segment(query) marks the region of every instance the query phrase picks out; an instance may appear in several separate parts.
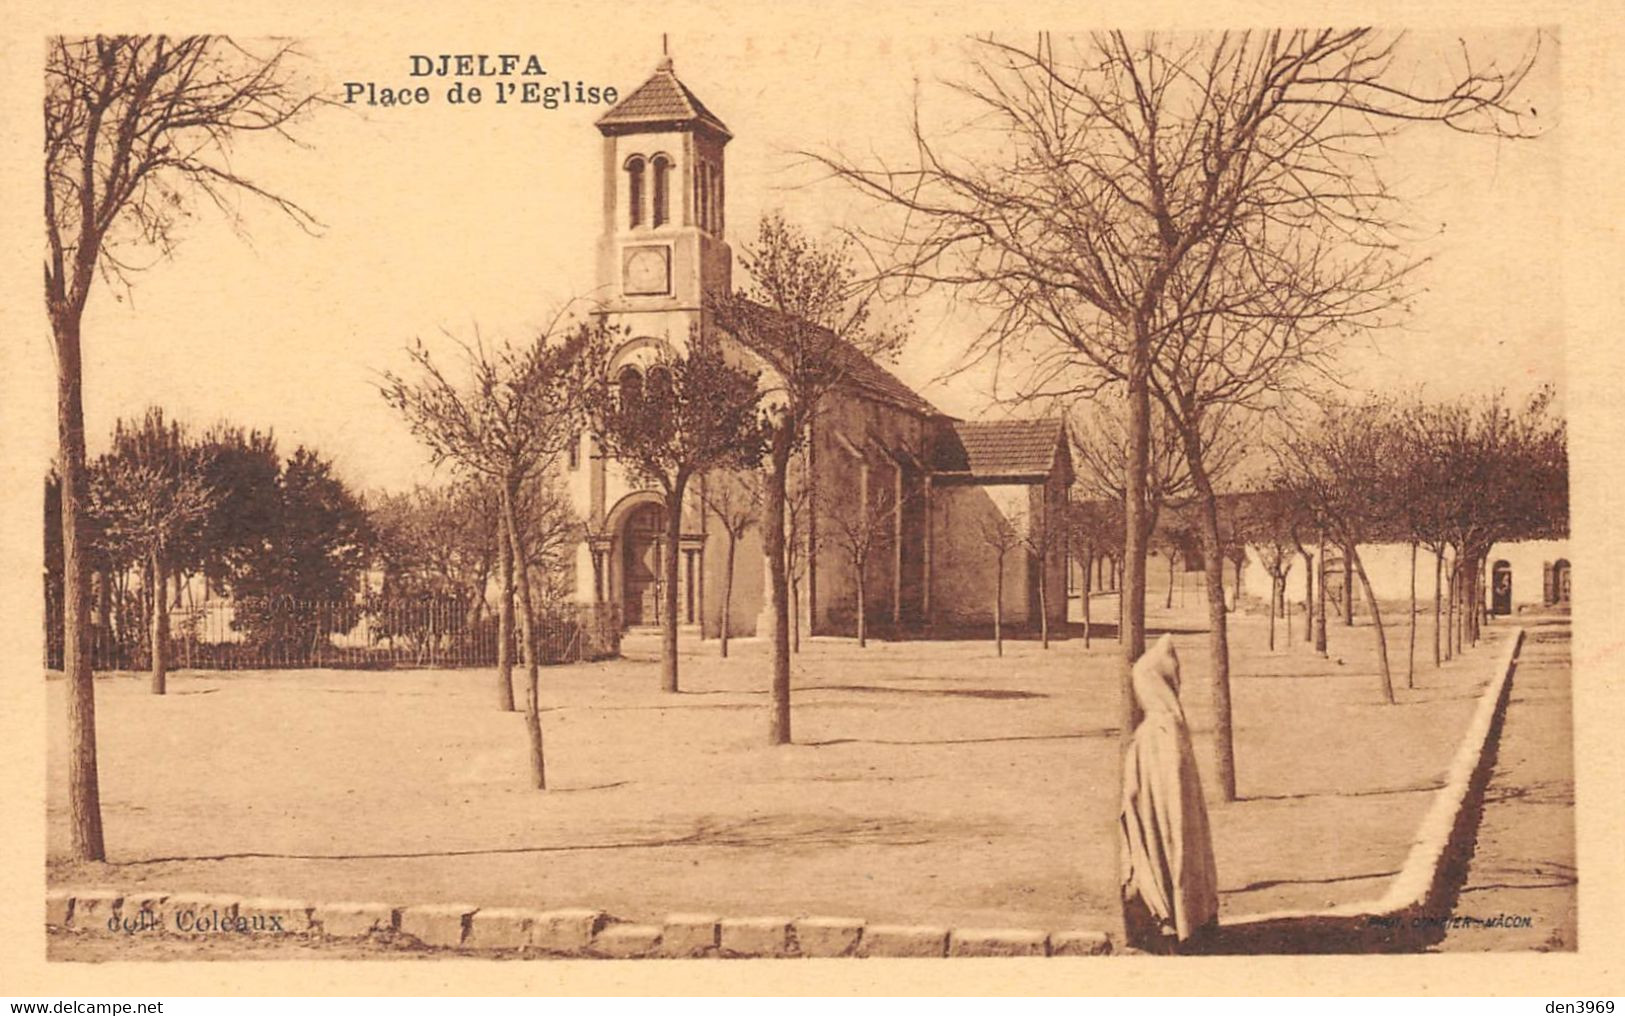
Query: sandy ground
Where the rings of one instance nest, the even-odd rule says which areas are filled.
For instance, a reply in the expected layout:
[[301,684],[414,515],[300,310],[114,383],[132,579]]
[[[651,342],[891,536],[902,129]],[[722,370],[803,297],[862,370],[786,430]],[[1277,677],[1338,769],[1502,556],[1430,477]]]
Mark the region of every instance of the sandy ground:
[[1495,766],[1486,794],[1476,848],[1453,914],[1481,921],[1452,928],[1438,947],[1447,951],[1529,950],[1575,950],[1577,946],[1577,887],[1569,625],[1565,619],[1531,627],[1514,680]]
[[[1115,888],[1117,644],[1009,642],[1002,660],[983,642],[811,642],[795,662],[795,746],[766,747],[765,647],[743,640],[721,661],[714,642],[685,647],[682,694],[660,694],[653,639],[629,641],[627,660],[543,670],[549,792],[527,788],[522,718],[495,711],[492,671],[180,673],[158,698],[134,675],[98,681],[98,716],[110,864],[77,866],[58,861],[65,845],[63,682],[48,681],[52,744],[49,807],[52,883],[334,900],[600,907],[629,920],[691,910],[733,915],[822,913],[948,925],[1110,929]],[[1232,628],[1241,802],[1212,806],[1225,913],[1323,905],[1377,895],[1401,863],[1497,654],[1502,631],[1439,672],[1419,661],[1415,689],[1404,688],[1403,627],[1392,638],[1400,705],[1381,704],[1369,629],[1332,626],[1333,659],[1322,661],[1300,643],[1267,653],[1262,617],[1241,617]],[[1195,610],[1152,618],[1177,630],[1198,754],[1212,795],[1205,639]]]

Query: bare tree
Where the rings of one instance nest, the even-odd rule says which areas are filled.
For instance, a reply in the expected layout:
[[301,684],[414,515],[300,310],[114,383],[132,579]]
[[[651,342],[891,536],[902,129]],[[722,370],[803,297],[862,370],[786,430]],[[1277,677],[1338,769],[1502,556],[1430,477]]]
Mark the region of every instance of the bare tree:
[[228,156],[231,143],[244,134],[271,133],[292,140],[288,130],[317,100],[297,87],[291,66],[295,57],[291,45],[279,44],[257,54],[224,37],[98,36],[49,39],[45,72],[44,205],[47,239],[44,281],[56,361],[64,568],[65,668],[68,680],[70,850],[78,860],[105,860],[95,742],[94,698],[88,642],[89,586],[82,516],[86,492],[82,370],[82,319],[97,275],[128,287],[143,252],[167,259],[179,241],[179,227],[200,194],[242,227],[234,201],[242,193],[261,198],[308,229],[315,222],[301,207],[237,172]]
[[614,378],[610,375],[618,342],[606,339],[595,346],[594,363],[584,397],[593,428],[605,446],[636,478],[659,487],[664,501],[665,537],[663,541],[662,688],[669,693],[678,691],[678,629],[679,561],[682,518],[691,480],[714,469],[750,469],[759,462],[763,443],[758,372],[728,361],[715,335],[695,328],[686,350],[661,354],[641,372],[633,365],[622,365]]
[[889,484],[873,482],[874,466],[866,459],[859,467],[859,489],[855,498],[848,492],[826,493],[818,501],[818,513],[837,548],[842,552],[852,570],[856,615],[856,632],[859,648],[866,647],[868,631],[868,572],[875,555],[890,545],[893,533],[893,522],[902,505],[897,505]]
[[1080,596],[1083,617],[1085,649],[1090,648],[1092,633],[1091,593],[1096,562],[1121,552],[1122,529],[1120,500],[1072,500],[1067,505],[1067,539],[1071,555],[1081,555],[1083,579]]
[[[1273,652],[1276,647],[1276,617],[1283,611],[1287,596],[1286,582],[1293,565],[1293,556],[1298,547],[1290,527],[1296,510],[1286,499],[1271,492],[1254,496],[1259,503],[1249,526],[1250,542],[1258,549],[1261,562],[1271,581],[1269,602],[1268,648]],[[1290,624],[1287,637],[1290,645]]]
[[728,658],[731,629],[731,610],[737,545],[747,532],[759,522],[762,495],[760,474],[754,470],[718,471],[706,476],[702,488],[702,500],[723,528],[726,541],[723,593],[719,628],[720,656]]
[[[1388,401],[1374,398],[1355,406],[1329,405],[1315,425],[1286,441],[1282,454],[1282,485],[1301,492],[1323,530],[1329,534],[1362,584],[1371,613],[1384,699],[1391,704],[1395,701],[1382,614],[1358,550],[1359,546],[1386,535],[1391,529],[1390,505],[1384,492],[1392,476],[1397,427],[1394,406]],[[1352,597],[1353,589],[1345,589],[1345,597]]]
[[1145,571],[1153,393],[1180,407],[1176,419],[1192,423],[1171,355],[1191,334],[1226,333],[1267,316],[1289,321],[1299,310],[1278,304],[1282,294],[1308,295],[1337,318],[1358,322],[1395,305],[1397,290],[1413,265],[1390,232],[1397,210],[1380,172],[1382,148],[1402,126],[1424,121],[1503,137],[1521,129],[1512,100],[1534,55],[1510,67],[1442,66],[1404,46],[1402,37],[1359,28],[1176,35],[1102,33],[1056,42],[1043,34],[1031,45],[986,37],[973,43],[966,76],[951,86],[968,110],[940,132],[916,109],[906,163],[893,165],[811,153],[828,170],[899,214],[870,232],[890,275],[908,289],[948,286],[991,309],[992,323],[969,356],[1007,361],[1024,351],[1038,363],[1027,395],[1044,396],[1123,384],[1127,397],[1129,446],[1125,518],[1124,699],[1130,666],[1144,651]]
[[1050,631],[1048,593],[1048,564],[1064,536],[1065,521],[1064,514],[1052,514],[1052,506],[1046,497],[1037,511],[1027,513],[1027,524],[1020,534],[1022,543],[1038,572],[1037,593],[1041,649],[1050,649]]
[[763,543],[769,575],[772,673],[768,741],[776,745],[791,742],[790,681],[790,589],[786,535],[786,504],[792,454],[812,430],[835,393],[854,383],[872,357],[890,357],[902,343],[902,328],[884,326],[873,318],[872,288],[860,286],[849,247],[823,245],[775,214],[761,220],[756,240],[741,251],[739,260],[751,277],[751,285],[733,294],[707,295],[716,325],[764,360],[769,369],[764,402],[768,405],[767,478],[763,501]]
[[1022,537],[1017,522],[996,511],[979,519],[977,534],[984,545],[993,552],[995,567],[995,583],[993,603],[994,638],[997,656],[1003,656],[1003,629],[1004,565],[1009,554],[1022,546]]
[[[408,350],[417,378],[412,380],[387,372],[380,389],[386,401],[403,415],[415,436],[428,447],[436,464],[447,463],[497,485],[503,539],[506,544],[519,602],[520,639],[527,669],[526,726],[530,749],[531,776],[536,788],[546,789],[543,737],[539,713],[539,658],[535,642],[537,613],[533,599],[525,528],[520,523],[520,501],[525,483],[542,473],[576,435],[582,419],[583,366],[587,347],[601,339],[601,328],[585,324],[566,332],[556,324],[530,342],[488,344],[477,335],[473,344],[458,342],[465,354],[468,382],[461,385],[446,375],[421,340]],[[506,644],[511,634],[499,631],[499,645]],[[499,683],[510,684],[499,668]]]

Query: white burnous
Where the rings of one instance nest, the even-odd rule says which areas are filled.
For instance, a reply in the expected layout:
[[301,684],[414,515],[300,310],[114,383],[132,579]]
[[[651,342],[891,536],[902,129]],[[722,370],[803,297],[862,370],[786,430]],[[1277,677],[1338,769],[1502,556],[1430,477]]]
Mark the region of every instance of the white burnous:
[[1218,910],[1217,877],[1208,816],[1188,729],[1179,699],[1180,667],[1170,636],[1164,635],[1133,667],[1131,688],[1144,717],[1134,731],[1123,762],[1122,802],[1119,823],[1122,892],[1130,945],[1151,951],[1172,951],[1215,923]]

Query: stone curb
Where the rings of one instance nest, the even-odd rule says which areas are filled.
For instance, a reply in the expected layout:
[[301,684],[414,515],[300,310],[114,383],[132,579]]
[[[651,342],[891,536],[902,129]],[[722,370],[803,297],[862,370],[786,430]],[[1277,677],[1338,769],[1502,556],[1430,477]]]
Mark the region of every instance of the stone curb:
[[1435,793],[1401,869],[1381,897],[1320,910],[1278,911],[1220,921],[1219,936],[1263,938],[1281,946],[1284,930],[1295,924],[1322,933],[1321,937],[1338,947],[1332,950],[1305,948],[1274,951],[1356,951],[1363,946],[1404,945],[1407,918],[1419,916],[1437,903],[1448,888],[1450,871],[1470,856],[1478,825],[1475,806],[1487,781],[1498,739],[1492,736],[1504,718],[1513,676],[1527,630],[1517,627],[1499,656],[1494,675],[1485,687],[1446,773],[1444,785]]
[[1092,931],[1047,932],[1023,929],[951,929],[946,927],[870,924],[859,918],[831,916],[726,918],[708,914],[671,914],[660,924],[622,922],[594,909],[480,908],[470,904],[429,904],[406,906],[366,902],[322,902],[234,897],[217,893],[168,894],[147,890],[125,894],[115,890],[50,888],[46,896],[46,927],[95,934],[158,932],[193,936],[223,932],[263,935],[276,932],[330,940],[395,939],[432,949],[588,958],[854,958],[1097,956],[1114,952],[1110,935]]

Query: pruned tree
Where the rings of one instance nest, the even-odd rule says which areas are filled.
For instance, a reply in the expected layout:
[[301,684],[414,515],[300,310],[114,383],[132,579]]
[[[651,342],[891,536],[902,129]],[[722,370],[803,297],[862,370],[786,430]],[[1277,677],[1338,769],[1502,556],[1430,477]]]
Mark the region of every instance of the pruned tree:
[[617,343],[607,336],[594,347],[591,377],[584,394],[590,423],[608,453],[617,458],[636,479],[659,488],[663,499],[665,537],[663,541],[662,688],[669,693],[679,691],[677,643],[680,545],[683,513],[691,481],[716,469],[753,469],[761,460],[764,429],[760,412],[760,373],[740,363],[729,361],[716,334],[695,328],[685,351],[664,351],[643,369],[616,361]]
[[1022,547],[1022,536],[1017,522],[997,510],[982,516],[978,521],[977,536],[993,555],[995,577],[993,603],[993,627],[996,655],[1003,657],[1003,627],[1004,573],[1005,561],[1010,553]]
[[1451,601],[1462,610],[1456,638],[1476,641],[1481,630],[1487,556],[1497,541],[1566,535],[1568,523],[1568,467],[1566,422],[1552,410],[1555,393],[1547,386],[1530,395],[1522,404],[1513,403],[1503,391],[1424,409],[1419,432],[1426,434],[1434,461],[1429,469],[1440,479],[1432,496],[1439,530],[1452,550]]
[[1096,562],[1120,553],[1123,533],[1120,501],[1108,499],[1093,500],[1073,500],[1066,504],[1066,536],[1071,556],[1081,557],[1083,579],[1080,592],[1085,648],[1090,648],[1092,636],[1091,596]]
[[726,540],[723,592],[719,622],[719,652],[724,659],[728,657],[731,632],[731,613],[737,548],[740,541],[759,521],[762,497],[761,475],[757,470],[719,471],[705,476],[702,486],[702,501],[721,526]]
[[[603,340],[603,326],[587,322],[570,328],[559,321],[528,342],[487,344],[477,333],[473,344],[460,342],[469,379],[456,383],[439,365],[421,340],[408,350],[416,378],[385,373],[380,389],[385,400],[402,414],[415,436],[428,447],[436,464],[448,463],[465,473],[496,484],[502,532],[519,604],[520,640],[527,672],[525,717],[532,783],[546,790],[544,747],[539,711],[539,659],[536,641],[537,614],[528,564],[531,556],[520,520],[520,497],[526,482],[543,473],[579,431],[583,414],[582,396],[588,385],[588,349]],[[498,682],[499,703],[512,683],[499,655]],[[499,645],[506,645],[511,637],[509,630],[499,630]]]
[[43,196],[46,229],[45,292],[56,362],[64,574],[63,614],[68,700],[70,851],[76,860],[105,860],[95,742],[94,692],[89,651],[89,581],[83,517],[87,490],[82,382],[82,319],[97,277],[129,287],[142,256],[170,257],[199,195],[243,227],[236,200],[244,194],[263,200],[307,229],[316,225],[308,211],[240,173],[229,158],[231,143],[245,134],[272,133],[291,140],[290,129],[318,100],[296,84],[293,46],[279,43],[257,53],[224,37],[96,36],[48,39],[45,71]]
[[150,689],[153,694],[166,694],[170,633],[168,583],[189,545],[195,548],[218,495],[206,477],[204,450],[180,423],[166,419],[162,410],[154,406],[138,421],[121,420],[116,423],[111,450],[92,466],[91,511],[98,517],[104,540],[118,555],[141,564],[150,611]]
[[1029,511],[1026,516],[1026,524],[1020,533],[1022,545],[1029,555],[1038,574],[1037,589],[1040,640],[1042,650],[1050,649],[1050,635],[1048,579],[1048,564],[1064,540],[1066,524],[1064,510],[1056,511],[1046,497],[1036,511]]
[[897,504],[890,484],[873,482],[875,467],[866,454],[859,464],[858,489],[855,496],[849,491],[827,493],[817,501],[817,516],[851,569],[857,641],[860,648],[867,647],[869,606],[868,589],[870,565],[892,542],[894,521],[902,506]]
[[[1299,491],[1362,585],[1372,618],[1383,696],[1390,705],[1395,701],[1384,626],[1381,611],[1358,549],[1391,530],[1390,505],[1383,492],[1392,475],[1397,431],[1394,405],[1388,400],[1374,398],[1356,405],[1328,405],[1314,424],[1283,443],[1279,479],[1283,486]],[[1352,597],[1353,589],[1345,589],[1345,597]]]
[[[1269,599],[1268,649],[1272,652],[1276,649],[1276,618],[1287,613],[1287,580],[1293,566],[1295,553],[1299,552],[1301,545],[1296,542],[1292,528],[1297,511],[1290,498],[1277,491],[1253,493],[1250,498],[1249,523],[1247,527],[1248,542],[1257,549],[1261,565],[1272,580]],[[1290,620],[1287,621],[1287,639],[1290,646]]]
[[[732,294],[707,294],[708,305],[716,325],[762,359],[766,366],[764,403],[768,408],[765,455],[767,471],[763,502],[763,540],[769,579],[771,626],[771,700],[767,740],[774,745],[791,742],[790,679],[790,592],[786,505],[792,457],[840,390],[856,384],[874,358],[888,358],[902,345],[902,325],[887,326],[874,316],[873,288],[861,284],[849,245],[821,243],[774,213],[761,219],[755,240],[739,251],[739,263],[749,273],[751,284]],[[809,496],[816,504],[817,486],[809,486]]]

